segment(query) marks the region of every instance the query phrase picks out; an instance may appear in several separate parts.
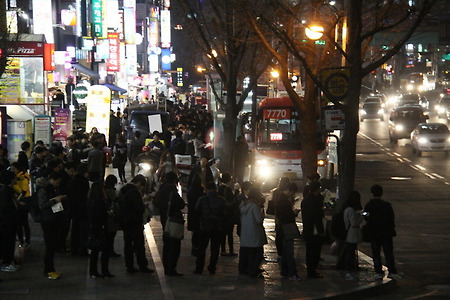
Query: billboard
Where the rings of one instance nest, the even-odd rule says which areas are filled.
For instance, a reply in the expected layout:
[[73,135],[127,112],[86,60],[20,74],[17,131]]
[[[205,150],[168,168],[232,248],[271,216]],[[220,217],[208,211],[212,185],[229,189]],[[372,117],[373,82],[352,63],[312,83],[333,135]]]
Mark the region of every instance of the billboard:
[[109,135],[110,104],[111,100],[111,93],[110,89],[105,86],[101,85],[93,85],[88,88],[87,104],[86,123],[86,131],[89,132],[91,131],[93,127],[96,127],[99,133],[104,133],[107,139]]
[[119,33],[108,33],[109,47],[109,58],[107,61],[107,71],[114,72],[120,71],[120,48]]
[[162,10],[161,13],[161,47],[164,48],[170,48],[171,46],[171,28],[170,11],[168,10]]

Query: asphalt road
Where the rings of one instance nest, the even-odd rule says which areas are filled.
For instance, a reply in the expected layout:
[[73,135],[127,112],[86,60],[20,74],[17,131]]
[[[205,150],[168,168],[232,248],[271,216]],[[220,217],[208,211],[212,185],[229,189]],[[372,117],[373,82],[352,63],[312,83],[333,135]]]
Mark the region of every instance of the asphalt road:
[[[363,206],[370,197],[369,189],[372,184],[377,183],[385,187],[384,198],[392,203],[396,216],[397,236],[394,240],[394,245],[397,267],[402,276],[397,282],[397,287],[391,294],[376,297],[381,299],[450,299],[450,222],[449,218],[450,208],[450,156],[446,157],[444,153],[426,153],[421,157],[417,157],[412,154],[410,140],[400,140],[396,145],[389,143],[388,128],[388,114],[384,122],[376,120],[366,120],[360,124],[360,133],[358,137],[357,152],[357,165],[355,185],[357,190],[363,195]],[[371,251],[369,245],[365,243],[360,246],[361,251],[370,255]],[[429,122],[445,122],[436,117],[431,109]]]

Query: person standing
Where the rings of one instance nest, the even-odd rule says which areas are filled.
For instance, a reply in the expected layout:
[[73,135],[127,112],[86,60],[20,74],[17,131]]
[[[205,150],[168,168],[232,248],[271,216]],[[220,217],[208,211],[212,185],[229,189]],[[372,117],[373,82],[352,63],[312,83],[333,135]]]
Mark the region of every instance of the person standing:
[[277,199],[275,216],[279,226],[279,237],[282,241],[281,273],[282,276],[287,277],[292,281],[302,281],[297,272],[296,263],[294,256],[294,238],[287,236],[286,232],[283,229],[289,224],[296,224],[296,217],[298,214],[298,210],[294,210],[293,207],[292,197],[294,192],[290,183],[279,187],[279,194]]
[[121,133],[121,120],[120,118],[115,116],[113,110],[110,110],[110,120],[109,135],[108,137],[109,147],[113,148],[116,143],[116,136]]
[[104,174],[105,156],[102,150],[101,151],[102,147],[97,140],[93,140],[95,141],[92,141],[92,149],[89,151],[88,156],[88,164],[89,180],[92,182],[103,180],[102,175]]
[[8,170],[6,170],[1,172],[3,186],[0,190],[0,256],[2,263],[0,270],[4,272],[14,272],[18,270],[18,267],[14,265],[13,261],[14,255],[16,235],[19,223],[19,212],[14,189],[13,187],[17,182],[17,178],[15,173]]
[[[142,175],[139,174],[134,177],[129,184],[126,185],[121,189],[119,197],[119,203],[121,214],[121,226],[123,230],[124,246],[124,253],[126,268],[128,273],[135,273],[139,271],[143,273],[152,273],[155,271],[148,268],[148,262],[145,254],[145,250],[143,230],[143,215],[145,208],[142,196],[143,191],[146,185],[146,178]],[[135,254],[139,270],[134,268],[134,252]]]
[[381,199],[383,192],[383,188],[378,184],[372,186],[370,190],[373,196],[365,206],[363,211],[368,214],[365,217],[367,223],[368,235],[371,244],[374,267],[376,273],[375,280],[382,280],[384,276],[384,271],[382,270],[381,251],[381,247],[383,247],[384,254],[386,261],[386,265],[388,269],[388,277],[393,277],[392,275],[397,274],[397,273],[393,251],[393,239],[396,235],[395,224],[395,217],[392,205],[388,202]]
[[135,170],[137,163],[136,164],[136,159],[142,152],[142,148],[144,147],[144,143],[141,139],[141,132],[137,130],[134,134],[134,138],[131,143],[130,148],[130,152],[129,150],[128,156],[131,166],[131,177],[134,178],[135,176]]
[[[127,147],[125,138],[121,133],[118,137],[117,142],[114,146],[114,150],[113,151],[114,155],[113,163],[113,167],[117,166],[119,178],[120,180],[120,184],[125,183],[127,183],[125,171],[125,167],[127,160]],[[115,160],[116,162],[115,164],[114,162]]]
[[214,182],[207,182],[206,185],[207,194],[199,199],[196,209],[200,217],[200,221],[201,239],[199,252],[197,256],[195,274],[202,274],[205,262],[205,254],[209,243],[211,240],[210,251],[210,262],[208,268],[208,270],[211,275],[215,274],[219,255],[220,243],[224,234],[224,218],[225,200],[217,194],[216,186]]
[[[272,192],[272,198],[270,203],[269,201],[268,209],[269,211],[269,206],[271,205],[276,216],[276,209],[278,201],[278,200],[283,193],[284,190],[288,189],[289,185],[290,185],[290,181],[289,177],[281,177],[279,180],[277,188],[273,189]],[[278,256],[282,258],[283,248],[283,239],[281,231],[281,225],[278,220],[279,219],[275,218],[275,243],[277,251]]]
[[197,213],[195,208],[200,198],[205,195],[204,189],[202,185],[202,181],[199,173],[196,173],[193,178],[192,183],[187,193],[188,210],[187,225],[187,229],[192,232],[192,237],[191,242],[192,248],[191,253],[193,256],[197,256],[199,251],[200,245],[200,217]]
[[310,278],[322,278],[322,276],[316,271],[320,258],[323,239],[325,235],[325,229],[323,223],[324,212],[323,211],[323,197],[320,192],[321,186],[319,182],[314,181],[309,184],[309,192],[302,202],[301,207],[303,226],[303,235],[306,242],[306,256],[307,276]]
[[[218,189],[218,195],[225,199],[225,210],[224,214],[225,220],[225,233],[221,242],[221,256],[235,256],[238,254],[234,252],[234,241],[233,237],[234,225],[239,223],[239,219],[240,211],[232,189],[230,186],[232,183],[232,178],[229,172],[225,172],[221,174],[220,180],[221,182]],[[226,251],[226,243],[228,239],[229,254]]]
[[17,161],[21,168],[25,172],[27,172],[29,168],[29,161],[27,152],[29,152],[31,146],[30,142],[26,141],[24,141],[21,145],[21,150],[18,155],[18,159]]
[[246,197],[240,206],[240,215],[241,223],[239,261],[239,274],[247,274],[252,277],[258,277],[261,273],[260,265],[263,259],[263,245],[268,243],[263,223],[264,219],[264,213],[263,209],[260,205],[260,193],[258,189],[251,187],[248,193],[248,198]]
[[360,193],[356,191],[351,192],[347,201],[344,205],[344,209],[343,214],[345,226],[347,230],[347,234],[345,248],[344,253],[346,273],[346,280],[357,280],[358,278],[355,272],[358,265],[355,265],[356,259],[357,244],[360,239],[360,225],[363,220],[363,216],[361,214],[362,206],[360,201],[361,197]]
[[[158,202],[158,207],[160,211],[160,219],[163,232],[169,217],[173,217],[179,219],[183,218],[182,210],[185,206],[184,200],[180,196],[177,191],[178,176],[173,172],[169,172],[165,174],[165,182],[160,188],[160,198]],[[176,268],[181,249],[181,239],[173,238],[163,234],[163,253],[162,257],[165,275],[170,276],[182,276],[183,274],[177,272]]]
[[244,181],[244,175],[246,166],[247,167],[249,156],[249,148],[243,136],[238,136],[235,145],[234,154],[235,152],[234,159],[234,176],[237,182],[240,184]]
[[37,184],[38,201],[41,212],[41,225],[43,232],[45,246],[44,267],[44,273],[47,278],[52,280],[59,279],[62,273],[56,272],[54,265],[54,255],[57,249],[58,233],[58,228],[61,223],[61,219],[63,208],[61,203],[66,197],[66,195],[61,195],[58,189],[63,176],[58,172],[51,172],[47,178],[43,177],[38,179]]
[[[93,183],[89,191],[88,198],[88,229],[89,233],[99,239],[103,239],[105,243],[100,248],[92,249],[89,256],[89,273],[91,278],[110,278],[115,276],[110,273],[108,263],[109,265],[109,252],[107,248],[108,241],[107,240],[108,236],[107,221],[108,216],[107,211],[106,194],[102,183],[97,181]],[[99,274],[97,266],[99,252],[101,252],[101,274]]]
[[117,176],[111,174],[106,177],[104,185],[105,190],[107,199],[108,221],[108,225],[107,248],[109,252],[110,257],[118,257],[122,256],[114,251],[114,240],[116,236],[118,230],[120,229],[120,225],[117,221],[117,215],[115,215],[117,212],[117,190],[116,192]]

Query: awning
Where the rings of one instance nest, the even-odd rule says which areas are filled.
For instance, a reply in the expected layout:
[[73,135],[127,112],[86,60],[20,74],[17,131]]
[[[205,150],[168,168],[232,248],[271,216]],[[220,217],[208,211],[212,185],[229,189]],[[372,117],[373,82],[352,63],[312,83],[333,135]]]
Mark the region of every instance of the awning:
[[109,88],[110,90],[118,92],[121,94],[127,93],[127,90],[119,87],[115,85],[106,83],[103,83],[105,84],[101,84]]
[[84,74],[87,75],[92,78],[99,78],[99,74],[94,72],[94,71],[78,63],[72,63],[72,67]]

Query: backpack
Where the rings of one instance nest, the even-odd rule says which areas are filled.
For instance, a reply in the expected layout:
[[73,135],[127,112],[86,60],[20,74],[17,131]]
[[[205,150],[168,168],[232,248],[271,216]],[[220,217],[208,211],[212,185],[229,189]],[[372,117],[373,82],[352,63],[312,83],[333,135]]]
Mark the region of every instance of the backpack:
[[180,139],[176,139],[174,144],[173,147],[172,152],[175,154],[179,154],[184,155],[186,152],[186,145],[184,140]]
[[331,235],[335,238],[339,240],[346,240],[347,234],[347,229],[345,225],[344,217],[344,213],[342,209],[340,212],[333,214],[331,222]]

